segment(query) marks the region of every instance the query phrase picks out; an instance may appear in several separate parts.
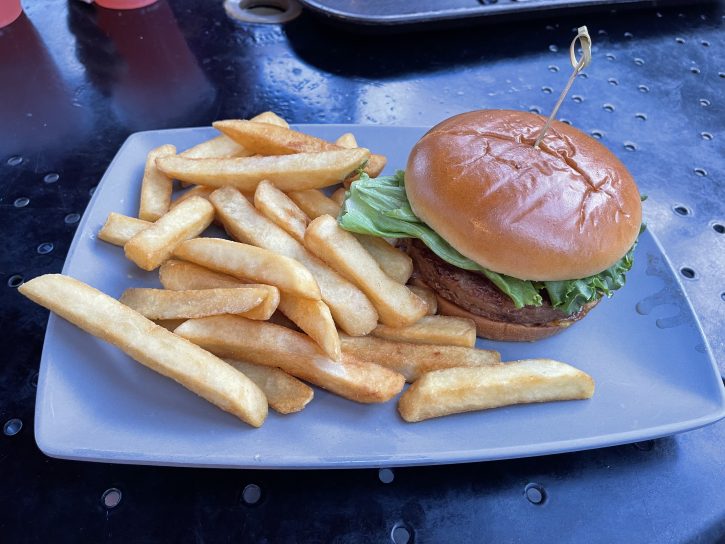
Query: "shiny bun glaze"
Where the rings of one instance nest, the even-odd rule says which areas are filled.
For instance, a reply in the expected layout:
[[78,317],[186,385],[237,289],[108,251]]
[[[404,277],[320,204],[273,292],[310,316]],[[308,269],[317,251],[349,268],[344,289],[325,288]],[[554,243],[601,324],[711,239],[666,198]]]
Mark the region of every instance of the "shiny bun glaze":
[[640,196],[632,177],[621,162],[606,148],[577,129],[555,120],[538,150],[532,146],[545,121],[543,117],[532,113],[504,110],[481,110],[454,116],[433,127],[413,148],[407,164],[405,181],[408,198],[415,213],[463,255],[493,271],[522,279],[539,281],[576,279],[596,274],[613,265],[628,251],[637,237],[642,219]]

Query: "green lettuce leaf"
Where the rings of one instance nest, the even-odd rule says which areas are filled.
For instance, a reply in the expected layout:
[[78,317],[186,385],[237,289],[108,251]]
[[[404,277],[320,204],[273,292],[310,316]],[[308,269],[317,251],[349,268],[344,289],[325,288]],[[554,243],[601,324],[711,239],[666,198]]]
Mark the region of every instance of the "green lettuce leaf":
[[558,281],[548,281],[543,283],[552,305],[570,315],[578,311],[586,303],[595,301],[605,295],[610,297],[614,291],[624,286],[625,282],[625,275],[631,268],[633,264],[634,245],[624,257],[612,266],[599,274],[582,279]]
[[373,179],[364,174],[351,185],[338,218],[339,224],[348,231],[382,237],[419,239],[442,259],[457,267],[482,273],[515,303],[517,309],[527,305],[539,306],[543,303],[541,291],[545,290],[553,306],[569,314],[577,313],[585,303],[596,300],[604,295],[611,296],[612,292],[624,285],[624,274],[631,268],[633,248],[617,263],[600,274],[583,279],[549,282],[532,282],[497,273],[484,268],[461,254],[414,214],[405,191],[403,171],[399,171],[393,176],[383,176]]

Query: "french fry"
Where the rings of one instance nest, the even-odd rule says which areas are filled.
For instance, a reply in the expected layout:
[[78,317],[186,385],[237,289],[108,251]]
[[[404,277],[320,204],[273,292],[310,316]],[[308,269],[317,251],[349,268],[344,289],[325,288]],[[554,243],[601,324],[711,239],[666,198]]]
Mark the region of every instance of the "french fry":
[[127,216],[111,211],[104,225],[98,233],[98,238],[109,243],[122,247],[132,238],[139,233],[151,226],[153,223],[132,217]]
[[[109,243],[122,247],[132,238],[137,234],[151,226],[154,223],[112,212],[111,211],[104,225],[98,233],[98,238]],[[171,208],[172,209],[183,201],[194,196],[204,196],[205,191],[207,196],[212,190],[203,186],[198,186],[187,192],[172,203]]]
[[413,271],[413,262],[409,255],[391,245],[382,238],[374,236],[351,233],[375,260],[385,274],[399,283],[404,284],[408,281]]
[[[109,243],[122,247],[135,235],[151,226],[153,223],[113,212],[111,212],[108,217],[104,225],[98,233],[98,238]],[[183,201],[194,196],[202,196],[206,197],[212,190],[201,186],[197,186],[187,192],[172,203],[171,208],[172,209]]]
[[362,361],[353,356],[343,356],[340,362],[333,361],[321,353],[316,344],[305,335],[268,322],[250,320],[235,316],[225,315],[188,320],[177,329],[175,333],[223,357],[240,358],[253,363],[278,367],[290,374],[348,399],[363,403],[386,402],[401,391],[405,379],[399,374],[379,365]]
[[255,427],[261,426],[267,415],[267,401],[261,389],[245,376],[212,354],[156,324],[109,296],[73,278],[57,274],[49,274],[32,279],[17,289],[28,298],[52,311],[87,332],[114,345],[140,363],[161,374],[170,378],[219,407]]
[[340,209],[340,205],[328,197],[321,191],[317,189],[311,189],[300,191],[291,191],[287,192],[287,196],[296,203],[299,208],[312,220],[321,215],[329,215],[336,217],[339,213]]
[[282,294],[280,299],[279,310],[303,331],[309,335],[332,360],[339,361],[341,357],[341,352],[339,335],[329,308],[323,301],[315,301],[287,294]]
[[427,315],[433,315],[437,314],[437,298],[435,292],[427,286],[419,285],[408,285],[408,288],[426,302],[427,308]]
[[313,389],[296,378],[277,368],[254,364],[234,359],[223,359],[229,364],[253,381],[265,393],[270,407],[281,414],[288,414],[301,411],[313,398],[314,394]]
[[361,148],[349,150],[344,149],[311,153],[302,153],[280,156],[254,156],[248,157],[192,159],[179,156],[160,157],[156,161],[157,168],[168,176],[178,180],[214,187],[232,186],[242,191],[254,191],[259,182],[266,179],[283,191],[307,189],[324,187],[338,183],[362,165],[369,158],[369,150]]
[[213,127],[241,145],[255,153],[263,155],[284,155],[298,153],[311,153],[329,150],[339,149],[339,147],[318,138],[289,129],[285,129],[277,126],[240,119],[219,120],[211,124]]
[[151,320],[185,319],[203,317],[222,314],[242,314],[259,305],[264,299],[266,295],[266,290],[251,287],[173,291],[162,289],[136,288],[128,288],[118,300]]
[[[226,158],[248,156],[253,154],[230,138],[223,134],[221,135],[196,145],[181,153],[180,156],[196,159],[201,158]],[[288,124],[282,118],[271,112],[265,112],[251,119],[254,121],[275,124],[288,129]]]
[[[224,120],[213,123],[214,127],[249,150],[264,155],[282,155],[300,153],[322,152],[340,150],[345,148],[313,136],[289,129],[253,121],[239,120]],[[387,161],[384,156],[371,154],[363,170],[371,177],[377,177],[383,169]]]
[[[290,319],[313,339],[322,349],[329,356],[334,360],[339,360],[341,355],[339,337],[329,307],[323,301],[315,301],[288,294],[283,294],[280,301],[279,310]],[[309,219],[300,208],[282,192],[275,188],[273,184],[263,180],[258,186],[254,196],[254,206],[270,220],[283,229],[299,242],[303,240],[306,227]]]
[[249,319],[262,320],[270,319],[279,305],[280,299],[280,293],[278,288],[270,285],[245,283],[241,280],[232,276],[213,271],[193,263],[169,258],[159,269],[159,279],[165,289],[174,290],[214,289],[219,288],[253,287],[265,290],[265,297],[260,305],[240,315]]
[[349,133],[345,133],[338,138],[335,143],[336,145],[341,147],[350,149],[358,147],[358,145],[355,136],[351,133],[347,132]]
[[257,187],[254,197],[254,204],[257,209],[269,219],[290,234],[299,242],[303,242],[305,230],[310,220],[304,212],[285,194],[268,181],[262,181]]
[[191,159],[214,158],[228,158],[248,156],[253,154],[230,138],[223,134],[218,136],[200,143],[190,148],[179,154],[179,156]]
[[455,346],[404,343],[370,336],[364,337],[353,337],[340,335],[343,357],[347,354],[378,363],[404,375],[407,381],[411,382],[416,380],[426,372],[445,368],[490,366],[500,364],[500,355],[497,351],[484,350]]
[[427,373],[414,383],[400,398],[398,409],[403,419],[409,422],[415,422],[456,413],[487,409],[516,404],[592,398],[595,383],[589,375],[567,364],[548,359],[528,359],[490,367],[468,368],[454,368]]
[[278,126],[284,128],[289,128],[287,121],[275,113],[271,111],[266,111],[250,119],[250,121],[270,124]]
[[341,207],[346,197],[346,191],[345,187],[340,187],[329,197]]
[[350,335],[363,335],[369,333],[377,323],[378,315],[370,301],[359,289],[306,250],[304,246],[279,227],[262,215],[237,191],[231,187],[225,187],[214,192],[210,197],[219,217],[229,234],[240,241],[257,245],[299,261],[311,272],[319,285],[322,299],[328,306],[336,323]]
[[[364,170],[371,178],[375,178],[381,174],[387,163],[387,159],[385,156],[377,154],[371,154],[371,155],[364,169]],[[348,177],[345,181],[346,183],[352,180]],[[356,179],[357,175],[356,177],[351,179]]]
[[[405,283],[412,272],[412,260],[406,253],[390,245],[382,238],[353,233],[358,240],[368,251],[387,275],[401,283]],[[320,191],[314,190],[288,192],[288,196],[311,220],[323,215],[338,216],[340,209],[340,205]]]
[[151,150],[147,156],[141,188],[140,196],[139,219],[152,222],[157,220],[169,210],[173,186],[173,181],[156,168],[155,160],[160,157],[168,156],[172,156],[176,154],[176,149],[173,145],[167,144]]
[[380,323],[394,327],[401,327],[414,323],[426,314],[427,308],[425,302],[414,294],[405,286],[393,280],[385,274],[377,263],[352,234],[339,227],[336,220],[330,216],[325,215],[317,218],[311,222],[305,234],[305,246],[325,262],[359,287],[368,296],[379,314]]
[[[224,288],[233,288],[245,286],[247,282],[233,276],[214,271],[194,263],[175,259],[168,259],[159,269],[159,278],[162,285],[165,289],[179,291]],[[271,288],[278,291],[276,287]]]
[[419,344],[429,344],[474,347],[476,340],[476,325],[472,320],[464,318],[447,316],[424,316],[414,324],[399,328],[390,327],[386,325],[379,325],[370,333],[374,336],[395,341]]
[[214,209],[207,199],[196,196],[183,202],[167,213],[146,229],[138,233],[124,245],[125,255],[142,269],[149,271],[159,267],[163,262],[170,257],[176,246],[185,240],[195,237],[208,227],[214,216]]
[[284,292],[314,300],[320,300],[320,288],[309,270],[299,262],[293,259],[263,248],[222,239],[210,238],[199,238],[183,242],[174,250],[174,256],[210,269],[239,278],[275,286]]

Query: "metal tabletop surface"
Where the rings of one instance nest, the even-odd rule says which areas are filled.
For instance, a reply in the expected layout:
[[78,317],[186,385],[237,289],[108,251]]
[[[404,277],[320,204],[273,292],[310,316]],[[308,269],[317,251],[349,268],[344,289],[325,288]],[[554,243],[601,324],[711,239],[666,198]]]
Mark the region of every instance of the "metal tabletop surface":
[[[16,285],[39,274],[60,271],[79,218],[105,169],[128,134],[141,130],[206,125],[215,119],[250,116],[269,109],[296,123],[357,123],[391,125],[431,125],[455,113],[480,108],[512,108],[548,113],[569,75],[568,46],[575,28],[586,23],[593,38],[594,61],[576,81],[558,116],[604,142],[630,169],[647,199],[644,205],[645,220],[678,271],[721,370],[725,370],[725,114],[725,38],[723,20],[725,2],[572,15],[540,16],[534,19],[377,34],[332,24],[308,11],[285,24],[251,24],[231,19],[221,1],[164,0],[141,10],[118,12],[76,2],[40,0],[25,3],[25,15],[0,32],[0,277],[3,367],[0,373],[0,470],[0,538],[5,542],[69,541],[110,542],[725,542],[725,422],[665,439],[584,452],[517,460],[435,467],[325,471],[202,470],[73,462],[47,458],[37,449],[32,432],[35,391],[47,312],[19,296]],[[665,306],[653,310],[668,318],[675,310]]]

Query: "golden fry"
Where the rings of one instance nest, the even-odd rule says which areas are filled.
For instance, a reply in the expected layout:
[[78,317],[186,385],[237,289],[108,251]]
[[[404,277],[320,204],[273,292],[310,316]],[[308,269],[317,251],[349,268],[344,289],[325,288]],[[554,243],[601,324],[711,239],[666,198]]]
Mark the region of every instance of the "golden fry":
[[[196,145],[179,154],[183,157],[196,159],[203,158],[227,158],[249,156],[253,154],[230,138],[223,134]],[[288,128],[288,124],[282,118],[271,112],[265,112],[251,119],[252,121],[268,123]]]
[[[346,197],[346,191],[345,187],[340,187],[334,191],[334,193],[329,197],[341,207]],[[327,214],[335,216],[339,215],[339,211],[335,214]]]
[[287,121],[275,113],[270,111],[266,111],[250,119],[250,121],[270,124],[278,126],[284,128],[289,128]]
[[383,272],[378,264],[353,235],[340,227],[334,218],[326,215],[317,218],[311,222],[305,234],[305,243],[306,247],[362,290],[372,302],[379,315],[380,322],[393,327],[401,327],[414,323],[426,314],[427,308],[425,302],[414,294],[404,285],[393,280]]
[[167,213],[146,229],[138,233],[123,246],[126,257],[133,261],[141,268],[148,271],[158,268],[163,262],[170,257],[177,245],[186,240],[197,236],[206,229],[214,218],[214,210],[209,201],[201,197],[195,196],[183,202]]
[[437,298],[435,292],[427,286],[419,285],[408,285],[409,289],[426,302],[427,308],[427,315],[437,315]]
[[377,313],[370,301],[363,292],[306,250],[304,246],[261,214],[234,188],[227,187],[215,191],[210,197],[219,217],[228,233],[235,238],[246,243],[251,243],[296,260],[303,264],[313,275],[319,286],[323,301],[328,305],[336,323],[350,335],[363,335],[369,333],[377,323]]
[[249,287],[259,288],[265,290],[265,297],[260,305],[247,311],[240,315],[249,319],[264,320],[270,319],[279,305],[280,299],[280,293],[278,288],[271,285],[246,283],[239,279],[229,275],[213,271],[190,262],[168,259],[159,269],[159,279],[165,289],[174,290],[186,290]]
[[[159,269],[159,278],[162,285],[165,289],[174,290],[194,290],[224,288],[233,288],[245,286],[247,282],[233,276],[214,271],[194,263],[175,259],[168,259]],[[276,286],[273,289],[277,290]]]
[[321,215],[330,215],[336,218],[340,210],[340,205],[328,197],[321,191],[317,189],[310,189],[302,191],[291,191],[287,193],[288,197],[295,202],[300,209],[311,219],[315,219]]
[[[381,269],[390,277],[401,283],[405,283],[412,272],[412,261],[406,253],[395,248],[381,238],[352,233],[377,262]],[[310,219],[315,219],[323,215],[338,216],[340,209],[340,205],[319,190],[314,189],[305,191],[294,191],[287,194]]]
[[[293,130],[252,121],[238,120],[216,121],[213,126],[246,148],[262,155],[284,155],[289,154],[334,151],[346,148],[328,142],[319,138]],[[377,177],[386,165],[386,157],[372,153],[369,157],[364,170],[371,177]],[[354,149],[362,149],[358,147]]]
[[312,388],[278,368],[254,364],[234,359],[223,359],[229,364],[242,373],[260,387],[267,398],[270,407],[279,413],[284,414],[299,412],[313,399],[314,393]]
[[385,274],[399,283],[404,284],[409,280],[413,271],[413,262],[409,255],[402,251],[394,247],[382,238],[378,237],[354,233],[351,233],[368,252],[373,257]]
[[152,222],[157,220],[168,211],[170,206],[173,187],[173,181],[157,169],[155,162],[157,158],[167,156],[172,156],[176,154],[176,149],[173,145],[165,144],[150,151],[147,156],[141,188],[139,214],[139,219]]
[[403,377],[399,374],[376,364],[364,362],[352,356],[343,356],[340,362],[333,361],[321,353],[316,344],[305,335],[268,322],[250,320],[235,316],[225,315],[188,320],[177,329],[175,333],[223,357],[240,358],[253,363],[279,367],[286,372],[345,398],[363,403],[385,402],[399,393],[404,383]]
[[254,246],[222,239],[210,238],[198,238],[181,243],[174,252],[175,257],[239,278],[275,286],[281,290],[301,297],[316,300],[320,300],[320,289],[312,274],[300,262],[269,250]]
[[338,361],[341,357],[341,352],[339,335],[329,308],[323,301],[315,301],[287,294],[282,294],[280,299],[279,310],[303,331],[309,335],[331,359]]
[[472,348],[476,341],[476,325],[472,320],[464,318],[448,316],[424,316],[414,324],[399,328],[390,327],[386,325],[379,325],[370,333],[374,336],[390,340],[420,344],[430,344],[460,346]]
[[215,158],[228,158],[249,156],[253,154],[230,138],[223,134],[194,146],[179,154],[179,156],[190,159]]
[[589,375],[567,364],[548,359],[532,359],[512,362],[490,367],[468,368],[454,368],[426,373],[401,396],[398,406],[399,411],[404,420],[412,422],[463,412],[488,409],[516,404],[592,398],[595,384]]
[[339,146],[344,148],[351,149],[358,147],[358,145],[355,136],[351,133],[348,132],[343,134],[336,140],[335,145]]
[[341,335],[341,344],[343,355],[348,354],[383,365],[404,375],[407,381],[415,381],[424,373],[433,370],[458,367],[476,367],[500,364],[500,354],[495,351],[477,349],[455,346],[405,343],[370,336],[364,337],[353,337]]
[[278,190],[274,185],[267,181],[262,181],[257,187],[254,197],[254,204],[256,208],[270,220],[290,234],[299,242],[303,241],[305,232],[309,219],[305,213],[284,193]]
[[109,243],[122,247],[132,238],[150,226],[154,223],[112,212],[111,211],[104,225],[98,233],[98,238]]
[[160,157],[156,162],[157,167],[168,176],[183,181],[215,187],[231,186],[243,191],[254,191],[259,182],[266,179],[273,183],[281,190],[286,191],[325,187],[339,182],[362,165],[368,159],[369,151],[361,148],[350,150],[345,149],[312,153],[302,153],[280,156],[254,156],[248,157],[191,159],[179,156]]
[[162,289],[134,288],[127,289],[118,300],[151,320],[185,319],[224,314],[242,314],[261,304],[266,295],[266,290],[250,287],[241,287],[237,288],[228,288],[174,291]]
[[267,402],[263,392],[249,379],[210,353],[156,324],[109,296],[73,278],[57,274],[48,274],[31,280],[20,286],[19,291],[28,298],[52,311],[85,331],[114,345],[140,363],[157,372],[172,379],[222,409],[233,414],[253,426],[260,427],[267,416]]

